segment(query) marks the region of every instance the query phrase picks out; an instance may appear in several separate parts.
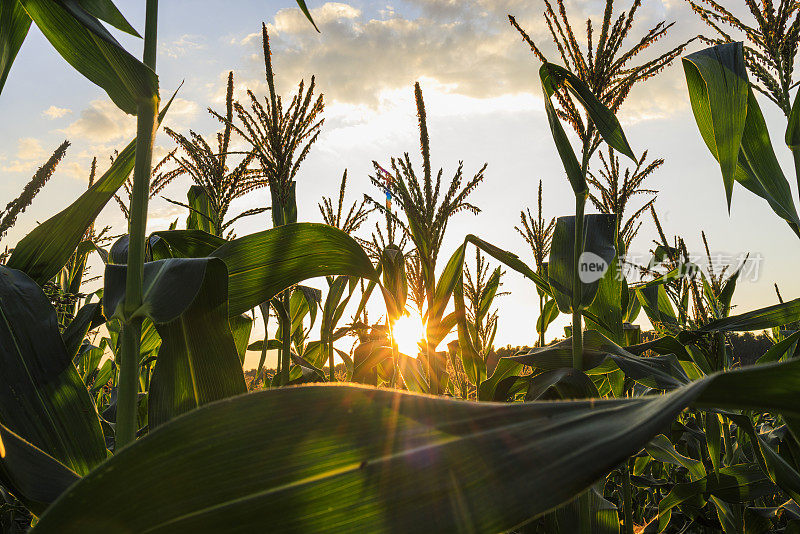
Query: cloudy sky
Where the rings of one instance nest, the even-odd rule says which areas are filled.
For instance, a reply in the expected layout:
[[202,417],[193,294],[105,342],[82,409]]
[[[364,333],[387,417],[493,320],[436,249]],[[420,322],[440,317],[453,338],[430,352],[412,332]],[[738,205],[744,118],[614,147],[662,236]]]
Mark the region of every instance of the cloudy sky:
[[[514,230],[521,209],[534,205],[537,182],[543,179],[546,216],[568,215],[573,209],[573,197],[549,133],[537,76],[538,62],[506,20],[510,12],[555,61],[556,57],[542,18],[543,2],[536,0],[436,0],[307,2],[322,33],[316,33],[291,0],[238,0],[223,3],[207,0],[164,0],[160,9],[158,71],[163,98],[185,82],[165,123],[177,131],[212,134],[218,126],[205,109],[222,107],[226,74],[234,70],[238,97],[247,88],[265,94],[259,27],[264,20],[270,29],[279,88],[285,94],[313,74],[326,102],[324,131],[298,177],[299,218],[306,221],[321,221],[317,206],[322,195],[336,195],[343,169],[349,169],[351,200],[375,192],[368,183],[372,159],[384,163],[408,150],[419,162],[413,84],[420,80],[426,98],[433,164],[451,174],[462,159],[467,175],[487,163],[486,179],[472,198],[482,211],[479,215],[459,214],[450,225],[442,253],[447,256],[469,232],[531,260],[530,252]],[[785,298],[800,293],[794,266],[800,259],[798,241],[762,201],[737,185],[729,215],[718,168],[704,146],[691,116],[682,70],[679,63],[635,89],[619,116],[635,151],[667,160],[647,185],[660,191],[656,204],[668,235],[681,234],[693,252],[702,252],[700,229],[706,230],[714,254],[734,258],[747,252],[760,259],[759,270],[739,285],[734,301],[740,311],[775,303],[772,284],[778,281]],[[62,208],[85,189],[91,159],[96,156],[103,170],[114,150],[126,145],[135,132],[135,120],[116,109],[102,91],[71,70],[33,26],[0,97],[0,195],[9,201],[63,139],[73,143],[53,179],[5,240],[11,245],[36,224]],[[531,343],[536,299],[533,286],[512,272],[504,278],[504,289],[511,292],[502,301],[498,344]],[[630,38],[637,39],[660,20],[677,23],[651,53],[679,44],[703,30],[683,0],[646,0]],[[782,141],[785,122],[773,104],[761,102],[786,176],[791,176],[791,156]],[[575,21],[593,18],[599,26],[604,0],[572,0],[566,4]],[[183,210],[160,199],[153,202],[149,226],[155,230],[184,215]],[[117,4],[136,29],[143,29],[144,1],[119,0]],[[631,250],[644,258],[656,234],[652,223],[647,219]],[[118,234],[124,230],[122,215],[112,202],[101,216],[100,223],[112,225]],[[257,191],[234,206],[234,211],[266,204],[266,191]],[[239,235],[267,227],[267,217],[246,219],[236,228]],[[185,194],[186,182],[176,183],[164,194],[178,200]],[[141,41],[121,35],[120,40],[135,54],[141,54]],[[172,148],[163,133],[157,140],[157,156]],[[631,3],[619,1],[619,10]]]

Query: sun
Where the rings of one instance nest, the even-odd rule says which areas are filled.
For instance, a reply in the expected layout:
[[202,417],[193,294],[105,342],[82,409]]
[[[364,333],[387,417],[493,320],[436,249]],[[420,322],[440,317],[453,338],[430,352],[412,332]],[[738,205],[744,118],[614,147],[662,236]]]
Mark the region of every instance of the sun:
[[425,328],[422,319],[418,313],[414,312],[408,312],[394,322],[392,330],[395,342],[397,343],[399,352],[409,356],[416,357],[419,351],[418,342],[425,339]]

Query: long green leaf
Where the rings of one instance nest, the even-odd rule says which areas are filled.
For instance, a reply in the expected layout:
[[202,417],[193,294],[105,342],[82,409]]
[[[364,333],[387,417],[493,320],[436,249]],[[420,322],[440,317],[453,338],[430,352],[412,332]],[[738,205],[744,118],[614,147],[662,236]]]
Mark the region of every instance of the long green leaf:
[[552,80],[554,84],[562,85],[568,89],[581,103],[603,139],[613,149],[635,161],[636,159],[617,118],[597,97],[581,79],[563,67],[550,63],[546,63],[541,67],[547,71],[547,77]]
[[58,327],[56,313],[49,300],[36,283],[20,271],[0,266],[0,379],[0,422],[20,436],[81,475],[87,472],[106,458],[103,436],[96,409],[64,346]]
[[152,70],[126,51],[122,47],[94,16],[84,9],[77,0],[19,0],[29,15],[52,45],[65,60],[88,79],[102,88],[119,108],[129,114],[135,114],[140,101],[158,99],[158,78]]
[[[312,386],[264,391],[209,404],[170,422],[119,453],[69,489],[46,513],[33,531],[37,533],[106,532],[112,525],[124,525],[127,530],[172,533],[206,531],[250,532],[268,518],[271,532],[393,531],[440,532],[458,531],[495,532],[509,530],[574,498],[620,462],[642,448],[686,407],[717,401],[708,391],[727,392],[726,402],[741,409],[776,410],[796,416],[800,410],[795,398],[800,390],[800,367],[787,362],[719,374],[692,383],[665,395],[633,399],[504,404],[466,402],[386,390],[345,386]],[[125,506],[146,489],[151,502],[168,502],[170,506]],[[715,488],[725,500],[742,487],[721,479]],[[751,371],[770,371],[767,380],[754,380]]]
[[365,252],[355,240],[342,231],[328,225],[309,223],[294,223],[249,235],[229,242],[214,251],[212,255],[223,260],[228,268],[229,280],[229,314],[238,315],[269,300],[286,288],[309,278],[331,275],[347,275],[378,281],[378,276]]
[[[575,216],[565,216],[557,219],[553,237],[548,270],[550,287],[561,312],[571,314],[573,287]],[[610,276],[610,265],[616,256],[615,241],[615,215],[593,214],[584,216],[584,240],[581,257],[581,269],[589,269],[595,260],[598,266],[602,261],[606,268],[604,276]],[[592,281],[582,279],[581,309],[588,307],[596,297],[600,284],[600,278],[596,278]]]
[[[585,372],[591,375],[604,374],[621,370],[629,377],[649,387],[661,389],[672,389],[689,381],[675,355],[647,357],[635,356],[617,345],[596,330],[588,330],[583,333],[584,365]],[[571,367],[572,358],[571,337],[562,341],[543,347],[535,348],[525,354],[502,358],[543,370],[553,370]]]
[[748,98],[749,84],[745,67],[743,47],[742,43],[730,43],[708,48],[689,55],[682,59],[693,112],[702,136],[707,146],[719,163],[722,173],[728,207],[730,208],[733,186],[748,109]]
[[71,485],[81,479],[78,475],[62,463],[25,440],[0,423],[0,484],[12,492],[34,513],[39,515]]

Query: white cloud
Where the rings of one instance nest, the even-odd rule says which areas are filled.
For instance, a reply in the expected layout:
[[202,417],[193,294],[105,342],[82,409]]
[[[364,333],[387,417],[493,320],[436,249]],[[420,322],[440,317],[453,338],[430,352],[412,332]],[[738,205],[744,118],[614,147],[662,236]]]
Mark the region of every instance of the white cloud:
[[204,37],[200,35],[185,34],[176,40],[160,44],[160,52],[165,55],[171,58],[176,59],[184,57],[189,54],[196,51],[205,49]]
[[78,119],[71,123],[65,128],[57,131],[65,134],[72,140],[85,140],[96,143],[100,142],[107,143],[133,137],[135,133],[136,123],[135,117],[126,114],[114,105],[109,99],[90,101],[90,107],[81,111]]
[[67,108],[62,108],[52,105],[42,112],[42,116],[48,118],[52,120],[60,118],[72,112],[72,110]]
[[[329,107],[333,102],[380,107],[387,91],[409,90],[417,79],[433,80],[448,94],[470,97],[462,113],[480,112],[482,100],[521,94],[540,95],[537,72],[538,61],[508,22],[507,14],[511,13],[548,56],[556,60],[558,56],[541,13],[542,6],[523,0],[408,0],[414,10],[412,17],[407,6],[401,11],[399,6],[385,5],[374,18],[347,3],[329,2],[311,11],[321,33],[316,32],[298,8],[280,10],[268,26],[279,90],[284,93],[293,91],[300,79],[316,75],[319,91],[324,93]],[[630,110],[627,120],[643,120],[663,116],[683,105],[686,95],[672,84],[653,84],[649,80],[647,93],[640,91],[631,97]],[[247,68],[237,72],[237,87],[249,86],[250,80],[263,84],[260,31],[237,41],[246,49]],[[629,47],[662,18],[673,20],[682,13],[681,8],[656,6],[642,9],[629,38]],[[582,21],[589,17],[600,23],[602,2],[566,1],[569,17],[576,22],[577,40],[585,41]],[[684,38],[674,30],[654,48],[654,52],[667,50],[668,44],[677,44]],[[655,99],[659,109],[652,113],[644,110]]]
[[31,137],[27,137],[19,139],[18,144],[17,159],[24,160],[36,160],[46,158],[48,154],[47,153],[42,146],[39,140]]

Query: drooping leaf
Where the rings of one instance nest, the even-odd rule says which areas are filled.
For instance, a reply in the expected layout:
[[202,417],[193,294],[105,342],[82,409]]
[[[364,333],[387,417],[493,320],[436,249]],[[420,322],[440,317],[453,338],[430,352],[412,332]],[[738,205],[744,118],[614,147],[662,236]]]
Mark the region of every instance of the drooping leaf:
[[800,298],[790,301],[740,314],[712,321],[698,330],[704,333],[712,332],[751,331],[783,326],[791,323],[800,320]]
[[78,0],[80,5],[90,14],[120,30],[136,37],[141,37],[119,11],[111,0]]
[[[597,97],[588,86],[580,78],[561,66],[551,63],[545,63],[542,67],[553,85],[563,85],[572,93],[583,106],[591,120],[606,143],[616,151],[628,157],[632,160],[636,159],[617,118]],[[540,78],[542,74],[540,69]]]
[[504,358],[500,358],[492,374],[488,379],[481,382],[478,388],[478,400],[482,401],[499,400],[495,398],[495,392],[502,381],[511,377],[515,377],[521,374],[523,366],[516,362]]
[[701,479],[706,476],[706,472],[702,462],[685,456],[679,453],[667,437],[663,434],[659,434],[650,441],[645,448],[648,454],[654,459],[663,463],[667,463],[686,468],[692,481]]
[[17,54],[28,33],[31,23],[31,19],[17,0],[0,2],[0,93],[1,93]]
[[728,43],[701,50],[682,59],[693,112],[701,134],[707,146],[719,163],[721,168],[728,207],[730,208],[734,179],[748,111],[748,98],[749,84],[745,67],[743,47],[742,43]]
[[[635,356],[617,345],[597,331],[588,329],[583,335],[583,349],[584,367],[588,375],[605,374],[620,369],[629,377],[649,387],[661,389],[670,389],[686,383],[688,379],[674,355],[647,357]],[[572,339],[567,339],[547,346],[531,349],[528,353],[504,358],[524,365],[528,365],[540,370],[553,370],[572,367]]]
[[378,277],[367,255],[355,240],[342,231],[327,225],[311,223],[294,223],[249,235],[227,242],[211,254],[223,260],[228,268],[229,286],[229,314],[238,315],[269,300],[286,288],[309,278],[331,275],[345,275],[365,278],[376,281]]
[[69,64],[88,79],[102,88],[119,108],[129,114],[136,114],[138,102],[158,100],[158,78],[152,70],[126,51],[95,17],[82,7],[78,0],[19,0],[30,17],[36,24],[51,44]]
[[226,243],[225,239],[200,230],[170,230],[153,232],[151,239],[153,243],[153,236],[157,237],[156,244],[151,245],[153,252],[153,259],[180,258],[196,258],[207,257],[214,251]]
[[591,378],[586,373],[573,368],[567,367],[545,371],[531,376],[525,401],[544,400],[554,400],[591,398],[600,396],[597,388]]

